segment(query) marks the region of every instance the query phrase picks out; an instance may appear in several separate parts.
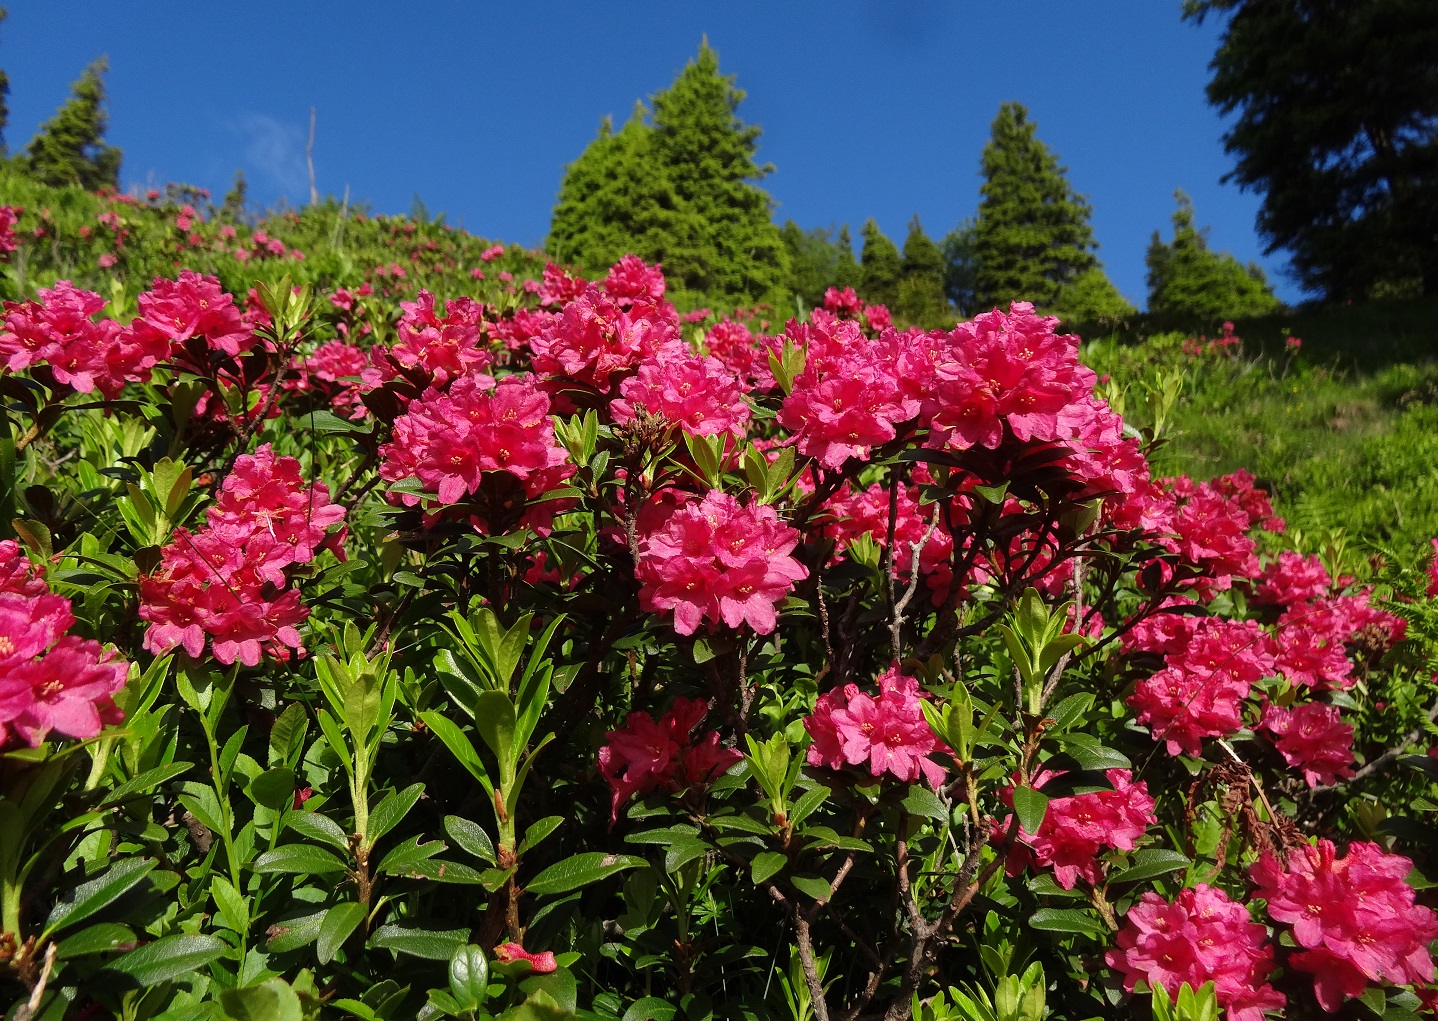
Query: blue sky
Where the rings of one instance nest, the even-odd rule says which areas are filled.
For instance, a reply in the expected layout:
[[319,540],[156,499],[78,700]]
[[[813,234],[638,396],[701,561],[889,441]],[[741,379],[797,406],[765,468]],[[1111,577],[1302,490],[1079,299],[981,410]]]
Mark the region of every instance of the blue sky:
[[9,145],[18,150],[66,98],[69,84],[91,58],[109,56],[110,142],[124,149],[123,185],[187,181],[222,194],[243,167],[255,200],[303,202],[308,194],[304,152],[310,105],[317,107],[315,162],[319,191],[366,201],[378,212],[407,212],[414,197],[474,233],[529,245],[543,239],[565,164],[577,157],[606,113],[622,122],[637,100],[667,87],[706,35],[747,96],[739,115],[763,128],[760,157],[776,169],[763,183],[778,203],[778,216],[807,226],[859,225],[871,216],[899,243],[915,213],[936,239],[977,209],[979,156],[1000,103],[1020,100],[1093,208],[1100,257],[1120,290],[1141,306],[1145,299],[1143,253],[1155,228],[1169,229],[1175,187],[1189,192],[1213,247],[1263,264],[1281,297],[1300,300],[1281,255],[1264,259],[1253,224],[1259,198],[1219,181],[1232,165],[1221,146],[1223,123],[1202,96],[1221,25],[1184,23],[1179,0],[831,0],[824,3],[685,0],[669,3],[330,2],[159,3],[136,0],[9,0],[10,18],[0,29],[0,62],[12,79]]

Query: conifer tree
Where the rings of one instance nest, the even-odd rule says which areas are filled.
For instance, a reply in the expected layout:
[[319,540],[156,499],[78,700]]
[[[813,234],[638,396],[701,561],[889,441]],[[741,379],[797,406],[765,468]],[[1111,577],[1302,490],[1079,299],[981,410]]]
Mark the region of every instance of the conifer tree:
[[244,220],[246,208],[248,185],[242,169],[237,169],[232,187],[225,195],[219,213],[220,218],[229,221],[235,221]]
[[[8,122],[9,111],[7,102],[10,90],[8,76],[4,70],[0,68],[0,158],[7,156],[7,147],[4,135]],[[0,25],[8,18],[8,10],[0,5]]]
[[790,271],[790,290],[806,309],[822,304],[824,292],[830,287],[837,286],[846,251],[850,264],[853,259],[852,253],[830,237],[830,230],[816,227],[806,231],[791,219],[785,222],[780,232],[789,255]]
[[978,311],[975,300],[975,293],[977,266],[975,251],[976,221],[971,217],[964,220],[943,239],[942,246],[944,265],[943,279],[945,295],[962,316],[971,316]]
[[770,170],[754,162],[759,129],[739,121],[735,110],[745,94],[719,72],[717,55],[705,42],[669,89],[654,96],[653,126],[645,122],[642,105],[618,134],[607,128],[568,169],[551,225],[549,245],[555,255],[595,273],[627,252],[662,263],[672,288],[700,300],[731,304],[781,295],[789,285],[789,253],[772,219],[770,197],[753,183]]
[[869,219],[862,229],[863,246],[860,257],[860,295],[866,302],[882,304],[893,308],[897,302],[899,285],[903,275],[902,262],[899,250],[889,238],[882,233],[875,220]]
[[43,183],[55,186],[74,184],[93,191],[103,186],[118,188],[121,149],[103,144],[103,137],[107,122],[103,76],[108,68],[107,58],[101,57],[91,64],[72,86],[70,99],[41,129],[28,145],[26,156],[26,167],[29,173]]
[[839,288],[858,288],[862,281],[862,270],[854,254],[850,227],[846,224],[840,227],[836,237],[836,242],[839,252],[839,259],[835,279],[833,285]]
[[1159,315],[1210,322],[1224,319],[1264,315],[1278,310],[1280,306],[1257,265],[1243,266],[1231,254],[1209,251],[1204,231],[1195,228],[1191,199],[1180,190],[1174,193],[1178,206],[1172,217],[1174,236],[1171,243],[1164,243],[1156,230],[1146,255],[1149,311]]
[[982,154],[981,163],[984,179],[974,241],[976,269],[975,300],[977,308],[1006,307],[1010,301],[1027,300],[1042,308],[1052,307],[1062,287],[1098,265],[1090,222],[1091,206],[1068,185],[1065,169],[1037,137],[1021,103],[1004,103],[992,124],[991,137]]
[[930,328],[940,326],[948,317],[949,309],[944,290],[944,259],[942,251],[925,233],[916,214],[910,222],[902,254],[900,279],[894,311],[904,319],[914,324]]

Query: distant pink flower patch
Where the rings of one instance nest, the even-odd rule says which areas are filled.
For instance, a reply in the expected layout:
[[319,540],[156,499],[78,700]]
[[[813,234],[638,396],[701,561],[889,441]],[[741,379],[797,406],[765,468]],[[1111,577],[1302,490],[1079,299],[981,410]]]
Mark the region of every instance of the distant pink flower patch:
[[1430,584],[1426,592],[1428,596],[1438,596],[1438,538],[1433,538],[1432,543],[1434,550],[1434,555],[1429,567]]
[[21,211],[20,207],[7,206],[0,206],[0,256],[7,260],[10,253],[16,251],[18,242],[14,228]]
[[1312,974],[1319,1003],[1330,1013],[1339,1010],[1345,998],[1358,997],[1371,983],[1431,984],[1435,972],[1428,946],[1438,935],[1438,922],[1432,910],[1416,903],[1415,890],[1404,880],[1414,866],[1409,858],[1385,852],[1378,844],[1358,841],[1349,845],[1347,856],[1340,858],[1332,841],[1323,840],[1289,853],[1286,865],[1267,852],[1249,869],[1259,896],[1267,901],[1269,916],[1292,927],[1293,938],[1304,950],[1289,957],[1293,968]]
[[1183,983],[1196,989],[1212,980],[1218,1004],[1224,1009],[1227,1021],[1262,1021],[1266,1012],[1283,1010],[1287,1000],[1267,982],[1275,966],[1266,926],[1253,922],[1243,904],[1233,901],[1222,890],[1201,882],[1191,889],[1183,889],[1171,904],[1149,891],[1128,912],[1115,947],[1105,954],[1109,967],[1121,973],[1125,988],[1132,992],[1140,981],[1164,988],[1175,1000]]
[[480,255],[480,259],[487,263],[503,256],[505,252],[505,247],[501,244],[496,244],[484,250]]
[[849,766],[866,766],[873,777],[889,776],[909,784],[923,777],[933,788],[941,785],[946,773],[941,765],[928,757],[941,747],[918,705],[921,698],[917,681],[892,667],[878,678],[879,692],[877,699],[851,683],[819,696],[813,714],[803,721],[812,741],[805,758],[810,765],[839,769]]
[[799,532],[781,520],[773,507],[757,504],[745,507],[732,496],[716,490],[673,511],[663,526],[640,537],[636,574],[641,584],[640,605],[649,612],[673,611],[676,632],[690,636],[706,621],[738,629],[746,624],[759,634],[773,633],[777,623],[777,605],[809,571],[790,555],[799,542]]

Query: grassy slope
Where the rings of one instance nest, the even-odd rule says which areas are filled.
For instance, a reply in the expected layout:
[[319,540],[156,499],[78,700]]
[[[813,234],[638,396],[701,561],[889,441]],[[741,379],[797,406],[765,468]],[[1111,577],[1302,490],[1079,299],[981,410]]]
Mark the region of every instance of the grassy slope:
[[[1085,359],[1125,391],[1129,412],[1142,423],[1142,394],[1176,366],[1183,368],[1184,387],[1165,433],[1170,442],[1158,455],[1160,470],[1206,477],[1247,467],[1273,491],[1279,510],[1301,534],[1340,528],[1348,535],[1415,548],[1438,532],[1438,330],[1438,304],[1432,301],[1354,307],[1237,324],[1245,343],[1237,354],[1193,357],[1182,353],[1183,334],[1162,334],[1140,341],[1117,337],[1086,346]],[[1284,349],[1284,327],[1304,339],[1301,351],[1291,358]]]

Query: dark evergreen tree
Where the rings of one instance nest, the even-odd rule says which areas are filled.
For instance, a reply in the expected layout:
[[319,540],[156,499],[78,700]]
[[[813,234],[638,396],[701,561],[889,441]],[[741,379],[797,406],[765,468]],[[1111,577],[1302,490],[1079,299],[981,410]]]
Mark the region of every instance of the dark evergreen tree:
[[1256,224],[1270,251],[1288,250],[1298,279],[1331,300],[1409,293],[1438,294],[1438,3],[1425,0],[1187,0],[1185,16],[1200,21],[1213,12],[1227,17],[1206,95],[1224,115],[1236,115],[1224,138],[1227,151],[1238,159],[1228,178],[1263,196]]
[[107,59],[101,57],[91,64],[72,86],[71,98],[41,129],[28,145],[25,159],[28,172],[43,183],[55,186],[74,184],[92,191],[104,186],[117,189],[122,150],[103,143],[107,120],[103,76],[108,67]]
[[1109,279],[1101,266],[1093,266],[1062,287],[1049,311],[1070,323],[1115,325],[1127,321],[1137,313],[1136,309],[1117,289]]
[[943,284],[946,297],[952,303],[962,316],[971,316],[978,311],[975,299],[975,291],[977,274],[976,251],[976,221],[972,218],[966,218],[942,240],[942,251],[944,262]]
[[219,213],[220,218],[229,221],[235,221],[244,220],[246,213],[247,191],[247,181],[242,169],[237,169],[232,187],[225,195]]
[[883,304],[893,309],[897,301],[899,285],[903,275],[902,262],[899,250],[889,238],[882,233],[875,220],[869,219],[862,228],[863,245],[860,257],[860,282],[858,290],[865,302]]
[[788,251],[790,268],[790,290],[806,309],[822,304],[824,294],[829,287],[853,285],[840,283],[840,278],[845,275],[845,263],[853,267],[853,255],[847,244],[831,237],[831,231],[824,228],[815,228],[805,231],[792,220],[787,220],[781,229],[781,235]]
[[834,286],[841,288],[858,288],[862,281],[862,270],[853,252],[852,238],[849,227],[846,223],[839,230],[836,237],[839,255],[839,259]]
[[949,319],[950,311],[944,290],[944,259],[942,251],[925,233],[916,214],[909,224],[901,261],[901,277],[897,291],[895,311],[900,317],[911,323],[929,328],[940,326]]
[[1083,198],[1074,193],[1054,155],[1036,138],[1035,127],[1021,103],[1004,103],[992,125],[991,137],[982,154],[983,184],[974,241],[976,270],[975,303],[978,308],[1006,307],[1010,301],[1027,300],[1042,308],[1052,307],[1062,287],[1098,265],[1090,222],[1091,208]]
[[759,129],[739,121],[735,110],[745,94],[719,72],[717,54],[705,43],[670,88],[654,96],[653,126],[645,122],[643,105],[618,134],[607,126],[567,171],[551,226],[549,244],[554,255],[596,273],[627,252],[661,263],[676,294],[690,293],[696,301],[734,304],[782,295],[789,285],[789,253],[772,218],[770,197],[754,183],[770,170],[754,162]]
[[1177,318],[1210,321],[1269,314],[1281,307],[1257,265],[1244,267],[1233,255],[1209,251],[1204,231],[1195,228],[1191,200],[1181,191],[1174,193],[1178,206],[1172,218],[1174,233],[1173,241],[1165,244],[1156,230],[1146,255],[1149,312]]
[[[8,151],[5,139],[5,130],[8,125],[8,98],[10,90],[10,85],[7,73],[0,68],[0,158],[6,157]],[[0,24],[8,18],[8,10],[0,5]]]

